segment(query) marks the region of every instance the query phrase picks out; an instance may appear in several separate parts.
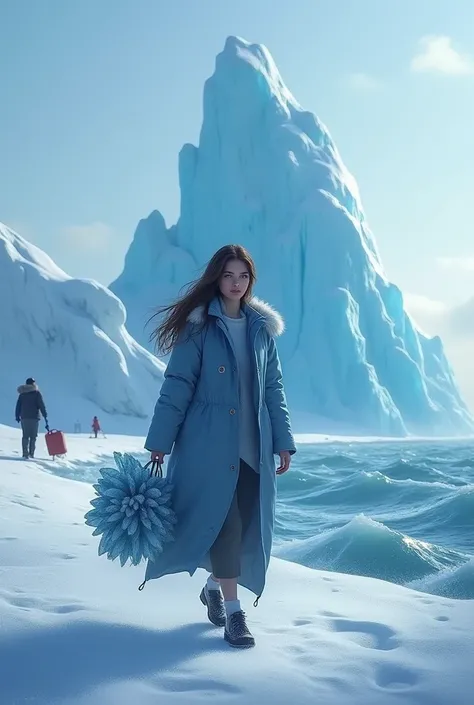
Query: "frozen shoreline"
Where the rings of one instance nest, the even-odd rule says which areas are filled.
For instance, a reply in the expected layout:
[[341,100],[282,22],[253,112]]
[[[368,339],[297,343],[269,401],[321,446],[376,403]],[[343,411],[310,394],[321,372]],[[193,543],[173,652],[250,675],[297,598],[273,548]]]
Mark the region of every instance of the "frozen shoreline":
[[67,460],[27,462],[15,459],[19,433],[0,426],[0,620],[3,628],[0,649],[0,680],[2,684],[2,705],[30,702],[39,705],[153,705],[157,703],[193,705],[215,697],[219,703],[244,702],[257,705],[268,698],[275,705],[297,701],[301,705],[399,705],[469,705],[474,684],[473,664],[472,602],[430,596],[378,580],[314,570],[273,558],[267,588],[257,609],[251,608],[252,596],[244,591],[243,598],[258,648],[238,654],[225,645],[221,632],[208,624],[197,596],[204,576],[200,570],[192,579],[183,574],[151,582],[141,594],[137,590],[144,568],[123,568],[97,556],[97,542],[82,521],[93,493],[86,482],[73,482],[74,473],[82,473],[89,463],[110,455],[118,444],[121,450],[142,451],[139,438],[113,437],[95,442],[72,436]]

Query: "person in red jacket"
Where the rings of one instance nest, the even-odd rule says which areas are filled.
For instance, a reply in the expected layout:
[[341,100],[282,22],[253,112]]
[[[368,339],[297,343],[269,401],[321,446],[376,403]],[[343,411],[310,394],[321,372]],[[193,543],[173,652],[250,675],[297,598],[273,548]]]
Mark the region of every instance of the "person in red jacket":
[[97,438],[100,431],[101,430],[100,423],[97,416],[93,416],[92,426],[92,430],[94,434],[94,437]]

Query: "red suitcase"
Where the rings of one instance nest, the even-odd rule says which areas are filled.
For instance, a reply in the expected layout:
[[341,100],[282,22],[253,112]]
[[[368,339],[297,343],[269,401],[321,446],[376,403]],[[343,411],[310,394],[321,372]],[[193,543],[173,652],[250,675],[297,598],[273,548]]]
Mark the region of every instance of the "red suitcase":
[[53,458],[53,460],[55,456],[63,455],[67,454],[67,449],[65,437],[62,431],[55,430],[51,430],[48,428],[45,438],[48,452]]

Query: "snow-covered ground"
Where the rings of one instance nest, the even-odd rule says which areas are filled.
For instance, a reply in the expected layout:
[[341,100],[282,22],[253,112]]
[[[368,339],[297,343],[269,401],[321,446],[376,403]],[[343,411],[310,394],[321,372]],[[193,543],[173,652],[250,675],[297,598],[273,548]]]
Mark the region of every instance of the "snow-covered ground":
[[143,592],[136,590],[143,577],[143,568],[122,568],[96,555],[97,541],[82,521],[94,491],[86,481],[101,465],[109,465],[112,449],[143,453],[141,438],[113,437],[96,441],[71,435],[67,460],[47,461],[43,440],[39,444],[38,461],[26,462],[18,459],[19,431],[0,426],[0,704],[5,705],[157,705],[192,705],[205,702],[286,705],[294,702],[300,705],[472,705],[474,684],[474,603],[434,597],[376,580],[319,571],[274,559],[270,568],[268,586],[257,609],[251,607],[252,595],[242,595],[258,645],[254,650],[239,653],[227,647],[220,631],[208,623],[198,597],[204,574],[174,576],[149,583]]

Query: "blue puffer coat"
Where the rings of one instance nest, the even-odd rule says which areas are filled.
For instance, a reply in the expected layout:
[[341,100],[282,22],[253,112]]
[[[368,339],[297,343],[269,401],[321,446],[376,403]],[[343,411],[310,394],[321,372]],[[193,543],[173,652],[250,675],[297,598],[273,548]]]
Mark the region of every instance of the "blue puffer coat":
[[[155,561],[148,561],[145,580],[185,571],[192,575],[199,566],[210,570],[209,550],[216,538],[228,512],[236,488],[239,464],[239,390],[236,359],[223,316],[220,300],[216,298],[209,306],[207,322],[204,308],[196,309],[190,317],[187,330],[172,352],[145,445],[147,449],[171,453],[167,472],[174,485],[173,506],[177,516],[176,538]],[[252,522],[243,542],[240,583],[258,596],[263,592],[272,545],[276,489],[275,454],[285,450],[295,453],[295,448],[282,381],[281,369],[274,338],[284,331],[282,317],[266,303],[254,298],[244,308],[248,323],[249,344],[255,360],[255,399],[260,431],[260,503],[256,507]]]

